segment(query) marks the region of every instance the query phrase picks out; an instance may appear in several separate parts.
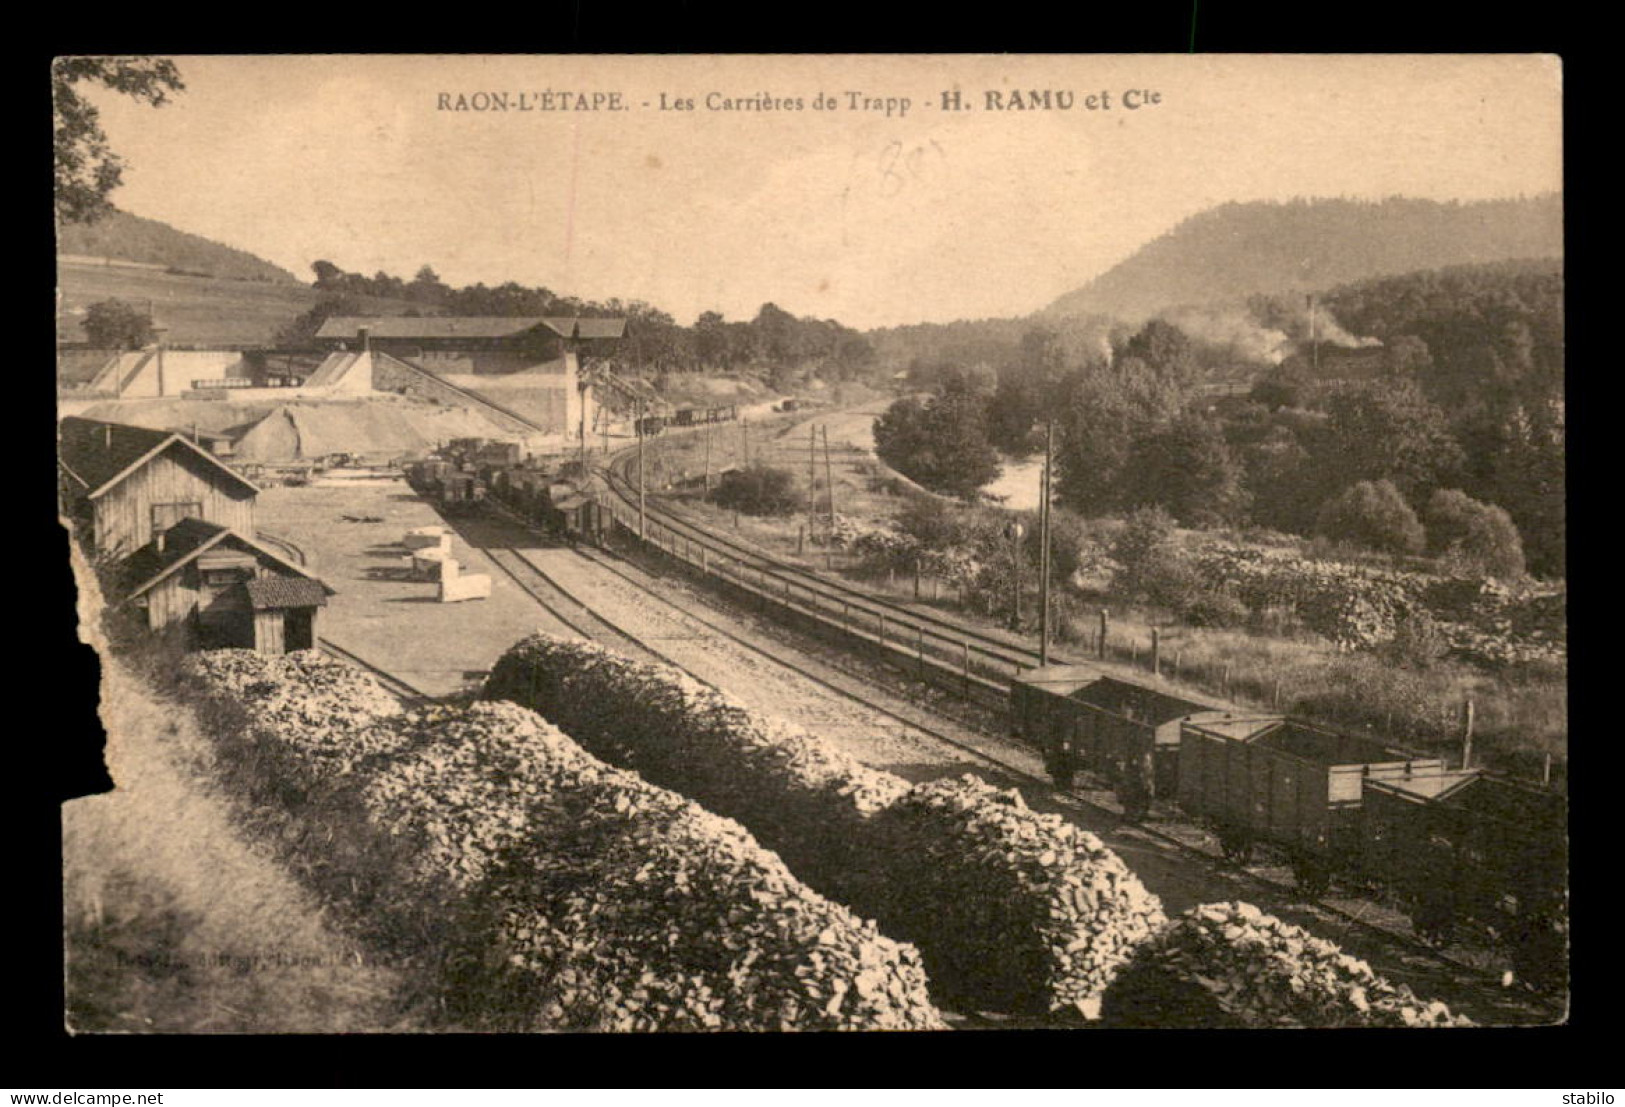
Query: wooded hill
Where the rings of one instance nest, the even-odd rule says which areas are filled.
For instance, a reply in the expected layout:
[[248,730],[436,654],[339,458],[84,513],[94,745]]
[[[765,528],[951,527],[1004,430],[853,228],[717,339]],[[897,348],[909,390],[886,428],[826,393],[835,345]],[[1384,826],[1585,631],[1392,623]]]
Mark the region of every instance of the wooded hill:
[[105,258],[158,266],[186,275],[287,284],[299,283],[295,275],[250,253],[174,228],[164,223],[118,211],[92,224],[57,224],[57,255]]
[[1051,318],[1102,314],[1135,323],[1177,305],[1231,301],[1254,294],[1317,290],[1380,276],[1516,258],[1557,258],[1563,254],[1562,195],[1550,194],[1533,198],[1462,203],[1399,198],[1375,202],[1328,199],[1223,204],[1190,217],[1086,285],[1058,298],[1040,314]]

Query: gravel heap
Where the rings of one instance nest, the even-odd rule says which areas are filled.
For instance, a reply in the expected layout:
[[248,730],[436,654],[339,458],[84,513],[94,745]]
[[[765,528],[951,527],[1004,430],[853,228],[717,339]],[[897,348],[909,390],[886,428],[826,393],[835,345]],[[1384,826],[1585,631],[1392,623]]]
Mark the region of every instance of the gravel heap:
[[1027,811],[1015,792],[1002,792],[970,778],[911,787],[894,775],[870,769],[830,749],[807,731],[758,715],[671,668],[632,661],[595,645],[538,634],[514,646],[494,665],[484,693],[534,708],[594,753],[738,820],[814,886],[918,945],[940,994],[981,1007],[1041,1011],[1074,1008],[1092,1018],[1114,972],[1163,920],[1159,902],[1100,840],[1058,818]]
[[[441,984],[454,1010],[482,1029],[662,1030],[935,1029],[945,1025],[929,999],[919,953],[805,887],[738,825],[597,760],[529,712],[506,703],[400,712],[370,678],[314,653],[272,659],[240,652],[203,655],[195,667],[205,705],[234,708],[204,713],[210,725],[239,724],[232,739],[262,753],[266,771],[289,774],[289,785],[322,789],[329,802],[354,800],[357,833],[375,846],[333,851],[334,863],[385,869],[353,872],[350,888],[386,889],[366,899],[385,933],[441,935]],[[335,752],[353,740],[354,756]]]
[[684,795],[712,811],[739,821],[809,882],[832,890],[864,862],[863,833],[868,818],[899,798],[910,786],[899,777],[867,767],[798,727],[752,711],[674,668],[637,662],[595,644],[538,634],[516,644],[493,666],[483,694],[532,707],[598,757]]
[[271,657],[248,650],[220,650],[193,654],[188,660],[189,673],[211,716],[211,729],[232,741],[239,755],[262,760],[265,774],[280,785],[315,792],[333,788],[369,760],[400,751],[407,739],[393,724],[403,715],[400,703],[368,675],[312,649]]
[[1103,1015],[1108,1024],[1123,1026],[1168,1028],[1353,1027],[1442,1027],[1474,1025],[1466,1017],[1453,1015],[1444,1003],[1421,1001],[1407,986],[1393,984],[1335,945],[1240,901],[1197,906],[1179,916],[1151,941],[1143,945],[1106,994]]
[[1160,901],[1099,838],[1054,815],[1032,812],[1015,790],[1000,790],[970,775],[921,784],[877,817],[874,836],[885,856],[884,908],[875,911],[889,931],[921,947],[930,976],[976,1004],[1001,1009],[1074,1010],[1091,1019],[1099,1016],[1102,997],[1118,971],[1166,922]]

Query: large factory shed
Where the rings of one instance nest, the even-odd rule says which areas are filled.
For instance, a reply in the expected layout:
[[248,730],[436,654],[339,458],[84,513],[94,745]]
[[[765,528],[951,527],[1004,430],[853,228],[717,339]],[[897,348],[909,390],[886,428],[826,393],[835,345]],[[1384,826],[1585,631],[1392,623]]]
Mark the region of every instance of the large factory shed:
[[448,404],[471,400],[519,420],[526,432],[574,438],[594,423],[595,398],[580,372],[579,355],[599,351],[625,335],[626,321],[620,318],[588,319],[569,317],[392,317],[334,317],[326,320],[315,337],[329,350],[328,368],[335,383],[356,378],[346,359],[369,360],[372,389],[422,395]]
[[102,556],[129,557],[182,519],[199,519],[246,534],[254,534],[254,504],[259,488],[180,433],[70,416],[62,421],[59,430],[59,472],[64,509],[77,525],[87,527],[93,548]]
[[438,374],[501,374],[515,372],[553,361],[579,349],[581,341],[598,342],[623,338],[627,321],[618,318],[530,317],[385,316],[369,317],[337,316],[325,320],[315,339],[331,350],[363,351],[372,348],[407,359]]
[[129,560],[127,570],[132,587],[127,601],[146,609],[149,628],[155,632],[176,629],[189,649],[243,648],[271,654],[316,647],[318,611],[334,591],[298,566],[231,529],[190,517],[167,529]]

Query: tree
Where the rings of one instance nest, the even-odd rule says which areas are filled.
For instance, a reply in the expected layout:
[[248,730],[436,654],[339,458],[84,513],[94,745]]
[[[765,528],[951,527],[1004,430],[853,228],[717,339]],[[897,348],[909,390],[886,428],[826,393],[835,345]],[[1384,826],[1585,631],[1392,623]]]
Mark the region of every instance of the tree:
[[434,306],[442,304],[450,291],[432,268],[428,264],[421,266],[412,281],[405,287],[405,297],[415,303]]
[[1188,412],[1137,440],[1132,450],[1128,475],[1132,486],[1131,498],[1138,504],[1161,504],[1183,525],[1199,527],[1220,526],[1237,520],[1244,513],[1248,499],[1242,485],[1242,469],[1226,443],[1221,425],[1210,417]]
[[985,400],[966,378],[957,377],[946,379],[943,392],[923,405],[911,396],[895,401],[875,423],[876,453],[887,463],[929,489],[970,499],[1000,473],[999,457],[987,441]]
[[1301,406],[1306,391],[1307,380],[1290,366],[1279,366],[1256,381],[1248,394],[1249,399],[1266,407],[1273,412],[1284,408]]
[[1057,452],[1057,499],[1088,517],[1109,514],[1136,505],[1130,469],[1136,442],[1179,414],[1189,394],[1176,383],[1160,376],[1138,358],[1122,357],[1109,369],[1072,373],[1062,391]]
[[786,515],[795,512],[806,500],[795,491],[793,478],[790,471],[769,467],[758,462],[746,468],[728,471],[721,476],[715,498],[716,503],[725,509],[735,510],[754,515]]
[[152,343],[156,337],[153,322],[148,314],[124,301],[112,299],[90,305],[81,324],[89,341],[93,346],[112,349],[139,349]]
[[1498,577],[1515,578],[1523,574],[1525,566],[1523,547],[1517,528],[1505,509],[1473,499],[1460,490],[1441,489],[1434,492],[1426,507],[1428,552],[1470,569]]
[[1318,531],[1327,538],[1352,544],[1370,550],[1398,555],[1419,553],[1425,545],[1425,533],[1420,521],[1396,486],[1388,480],[1358,482],[1324,505],[1317,524]]
[[311,266],[314,276],[313,287],[322,290],[338,290],[346,274],[338,266],[327,260],[322,259],[313,262]]
[[1389,480],[1405,494],[1420,495],[1455,477],[1465,459],[1442,410],[1425,396],[1416,383],[1402,380],[1350,387],[1335,393],[1327,404],[1328,420],[1320,464],[1348,479],[1358,481]]
[[1155,374],[1186,385],[1193,383],[1198,370],[1191,340],[1178,326],[1161,319],[1153,319],[1129,339],[1122,352],[1122,359],[1133,358],[1142,362]]
[[168,102],[168,93],[182,91],[185,87],[173,62],[167,59],[131,56],[69,57],[55,59],[52,70],[56,216],[61,222],[91,223],[113,210],[109,195],[121,182],[125,162],[110,149],[100,123],[99,111],[79,92],[81,84],[99,85],[157,107]]
[[327,319],[333,316],[351,316],[364,314],[359,301],[353,295],[329,293],[320,297],[312,307],[278,330],[275,336],[275,343],[280,346],[300,346],[310,343]]

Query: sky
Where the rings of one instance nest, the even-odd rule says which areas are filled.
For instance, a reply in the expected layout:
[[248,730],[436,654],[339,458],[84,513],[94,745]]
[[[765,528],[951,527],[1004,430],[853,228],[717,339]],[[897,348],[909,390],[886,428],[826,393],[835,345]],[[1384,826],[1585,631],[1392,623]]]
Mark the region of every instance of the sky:
[[[1545,56],[1254,56],[430,57],[332,56],[176,57],[186,89],[160,108],[93,91],[110,144],[128,164],[113,201],[123,209],[258,254],[308,280],[315,259],[369,274],[381,270],[408,278],[427,263],[450,285],[514,281],[588,299],[646,300],[687,324],[706,309],[748,320],[762,303],[859,327],[1027,314],[1088,281],[1182,219],[1221,202],[1305,197],[1485,199],[1561,190],[1560,62]],[[718,99],[800,98],[802,110],[727,110]],[[599,111],[559,110],[560,92],[599,94]],[[1011,109],[1011,95],[1047,90],[1053,108]],[[509,110],[455,110],[493,91],[508,94]]]

